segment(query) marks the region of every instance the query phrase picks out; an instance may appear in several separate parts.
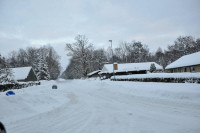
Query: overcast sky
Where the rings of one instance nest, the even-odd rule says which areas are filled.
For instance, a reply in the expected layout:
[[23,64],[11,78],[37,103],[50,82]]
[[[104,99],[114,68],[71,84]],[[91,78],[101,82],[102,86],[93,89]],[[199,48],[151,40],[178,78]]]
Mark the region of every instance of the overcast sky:
[[37,46],[48,44],[53,45],[62,57],[62,65],[65,66],[67,58],[64,51],[65,43],[69,42],[73,42],[74,37],[78,34],[83,34],[87,36],[96,48],[102,47],[106,48],[109,44],[108,40],[112,39],[115,47],[122,41],[129,41],[136,40],[148,45],[151,51],[155,51],[159,46],[165,49],[169,43],[171,45],[178,36],[193,35],[195,38],[200,37],[200,0],[123,0],[0,0],[0,52],[4,55],[10,51],[20,48],[25,48],[28,46]]

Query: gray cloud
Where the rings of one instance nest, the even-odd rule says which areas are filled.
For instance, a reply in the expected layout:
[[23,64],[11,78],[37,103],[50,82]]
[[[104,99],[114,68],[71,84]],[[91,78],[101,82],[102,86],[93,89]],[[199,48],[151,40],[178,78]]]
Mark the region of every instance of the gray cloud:
[[200,4],[199,0],[170,0],[166,1],[162,0],[105,0],[48,0],[12,0],[14,1],[1,0],[0,3],[0,52],[5,53],[10,50],[22,47],[24,48],[30,45],[40,45],[50,43],[59,51],[59,49],[63,50],[64,44],[67,42],[72,42],[74,37],[78,34],[85,34],[96,47],[107,47],[109,39],[113,39],[114,46],[117,46],[120,41],[127,41],[138,40],[148,45],[151,51],[155,51],[159,46],[165,49],[167,45],[172,43],[179,35],[191,35],[195,37],[199,37],[200,9]]

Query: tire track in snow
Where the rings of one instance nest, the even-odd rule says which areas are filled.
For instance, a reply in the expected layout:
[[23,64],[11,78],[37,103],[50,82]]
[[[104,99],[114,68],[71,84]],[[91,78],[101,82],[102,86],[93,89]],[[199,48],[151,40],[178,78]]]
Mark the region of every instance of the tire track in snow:
[[[148,133],[155,133],[163,132],[161,133],[175,132],[191,132],[200,131],[197,125],[199,121],[198,118],[200,118],[199,113],[199,106],[176,102],[170,101],[167,99],[163,99],[149,97],[145,97],[135,96],[128,93],[122,93],[114,88],[110,89],[111,85],[103,84],[103,88],[100,83],[94,84],[93,85],[91,90],[90,85],[85,85],[86,81],[81,81],[78,85],[74,82],[63,84],[63,88],[66,87],[66,94],[70,101],[67,103],[51,111],[45,113],[39,114],[33,117],[18,121],[9,126],[9,133],[54,133],[109,133],[113,132],[118,133]],[[194,123],[189,127],[188,125],[192,122]],[[81,88],[84,84],[86,88]]]
[[[76,104],[79,102],[75,94],[70,92],[69,94],[68,92],[68,97],[70,100],[70,102],[62,106],[51,111],[47,112],[28,118],[16,122],[12,122],[16,124],[13,125],[10,123],[7,129],[9,133],[35,133],[45,132],[52,133],[56,132],[69,131],[69,130],[74,131],[78,129],[79,129],[80,131],[81,127],[86,127],[86,123],[92,115],[93,113],[87,109],[87,104]],[[39,125],[37,124],[40,123]]]

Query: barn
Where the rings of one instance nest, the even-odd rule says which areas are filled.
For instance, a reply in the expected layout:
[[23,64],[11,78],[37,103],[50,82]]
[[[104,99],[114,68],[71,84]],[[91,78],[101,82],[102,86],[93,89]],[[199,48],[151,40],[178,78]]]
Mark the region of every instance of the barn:
[[20,67],[16,68],[11,68],[12,72],[13,72],[14,80],[18,81],[19,82],[23,82],[34,81],[38,81],[37,77],[32,67]]

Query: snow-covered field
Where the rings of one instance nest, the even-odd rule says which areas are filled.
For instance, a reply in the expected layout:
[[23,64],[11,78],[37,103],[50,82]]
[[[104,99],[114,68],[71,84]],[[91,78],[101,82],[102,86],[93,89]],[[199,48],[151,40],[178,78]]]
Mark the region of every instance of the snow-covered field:
[[[103,81],[95,80],[69,80],[67,81],[61,80],[59,81],[55,81],[43,82],[42,85],[26,88],[19,90],[15,90],[16,96],[5,96],[6,92],[0,93],[0,119],[5,125],[8,133],[200,133],[200,84],[165,83],[127,82],[111,81],[107,80]],[[54,84],[58,84],[58,89],[53,91],[50,87]]]

